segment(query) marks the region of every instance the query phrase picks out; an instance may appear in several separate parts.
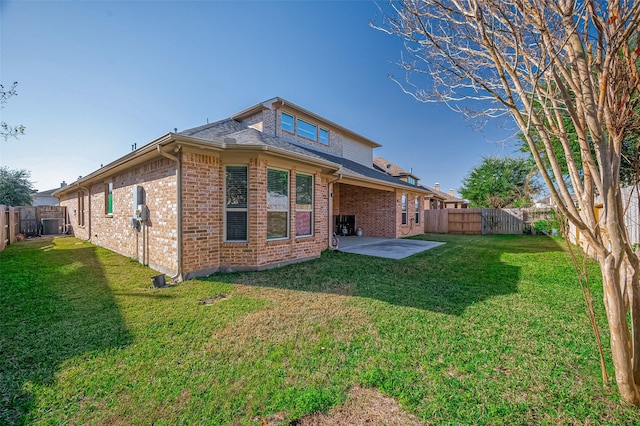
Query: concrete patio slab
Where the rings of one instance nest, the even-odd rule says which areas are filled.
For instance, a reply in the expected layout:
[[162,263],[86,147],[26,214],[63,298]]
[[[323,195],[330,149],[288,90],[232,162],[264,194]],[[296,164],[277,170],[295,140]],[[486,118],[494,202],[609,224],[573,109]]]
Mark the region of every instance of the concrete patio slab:
[[394,259],[401,259],[444,244],[441,242],[436,242],[405,239],[377,238],[373,237],[351,237],[340,237],[339,250],[344,252]]

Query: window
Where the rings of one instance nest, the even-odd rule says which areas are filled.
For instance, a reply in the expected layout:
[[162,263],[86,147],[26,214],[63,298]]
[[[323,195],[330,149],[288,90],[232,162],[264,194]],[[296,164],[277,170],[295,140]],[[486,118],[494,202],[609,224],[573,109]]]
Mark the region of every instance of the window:
[[294,116],[287,114],[283,112],[281,116],[281,123],[282,129],[290,132],[293,133],[295,128],[294,125]]
[[247,241],[248,225],[248,170],[246,166],[226,166],[226,200],[225,204],[226,208],[225,218],[226,222],[225,231],[225,241]]
[[416,179],[410,176],[407,176],[407,183],[411,184],[412,185],[416,185]]
[[406,194],[402,194],[401,202],[402,214],[402,225],[406,225],[407,223],[407,196]]
[[296,236],[313,236],[313,176],[302,174],[296,174],[296,220]]
[[316,125],[287,113],[283,112],[281,114],[281,126],[282,130],[293,133],[303,137],[314,141],[318,141],[324,144],[329,144],[329,131],[325,129],[320,128]]
[[267,239],[283,239],[288,237],[289,209],[289,174],[287,171],[268,169],[267,172]]
[[416,196],[415,199],[415,223],[418,224],[420,223],[420,197]]
[[82,227],[85,226],[85,210],[84,195],[84,191],[79,191],[78,193],[77,208],[77,222],[78,226]]
[[320,129],[319,132],[319,142],[326,144],[329,144],[329,131],[324,129]]
[[297,135],[305,137],[309,139],[316,140],[318,136],[317,133],[317,126],[300,119],[297,119]]
[[113,213],[113,182],[109,182],[109,183],[105,185],[105,214],[110,215],[114,214]]

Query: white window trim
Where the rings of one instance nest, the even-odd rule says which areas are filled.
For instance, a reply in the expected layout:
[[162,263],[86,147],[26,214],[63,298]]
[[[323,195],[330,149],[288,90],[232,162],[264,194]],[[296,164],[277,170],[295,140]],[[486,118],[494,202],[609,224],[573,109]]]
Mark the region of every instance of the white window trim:
[[415,202],[415,223],[418,224],[420,223],[420,198],[421,197],[417,196],[415,198],[414,204]]
[[[224,243],[234,244],[238,243],[242,244],[248,242],[249,238],[249,214],[248,210],[249,200],[249,191],[250,185],[249,166],[246,164],[226,164],[224,168],[224,176],[223,195],[224,199],[223,203],[224,209],[223,225],[224,231]],[[247,171],[247,207],[243,208],[227,208],[227,184],[226,173],[227,167],[245,167]],[[227,211],[229,210],[235,212],[241,212],[243,211],[247,213],[246,229],[246,233],[247,237],[245,240],[227,240]]]
[[315,236],[315,228],[314,224],[315,216],[315,177],[313,174],[299,173],[296,172],[296,200],[295,204],[297,207],[297,175],[302,175],[311,177],[311,206],[310,210],[304,209],[298,210],[296,206],[295,211],[297,216],[298,211],[303,212],[311,212],[311,222],[310,224],[311,230],[310,234],[297,235],[297,226],[296,229],[296,234],[295,238],[307,238]]
[[287,191],[288,195],[287,210],[286,209],[287,217],[286,236],[284,237],[268,238],[268,212],[282,212],[286,210],[270,210],[268,206],[266,206],[267,216],[267,235],[266,240],[269,242],[274,241],[278,241],[287,240],[290,238],[291,230],[290,231],[291,225],[291,171],[286,169],[269,167],[267,169],[267,187],[266,189],[268,193],[268,171],[271,170],[278,171],[282,171],[287,173]]

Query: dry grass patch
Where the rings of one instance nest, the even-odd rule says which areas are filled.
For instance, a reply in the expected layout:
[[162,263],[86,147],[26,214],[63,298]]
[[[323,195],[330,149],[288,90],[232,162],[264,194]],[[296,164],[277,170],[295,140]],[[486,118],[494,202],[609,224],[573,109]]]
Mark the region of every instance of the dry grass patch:
[[311,414],[302,418],[294,424],[301,426],[337,426],[341,425],[362,426],[410,426],[422,424],[416,416],[403,410],[396,400],[384,395],[376,389],[368,389],[356,386],[351,391],[345,404],[331,410],[328,414],[320,413]]
[[308,342],[331,338],[335,342],[347,343],[355,334],[363,332],[365,328],[373,328],[366,314],[359,308],[347,305],[348,298],[340,295],[304,292],[243,285],[235,285],[234,294],[267,301],[267,306],[263,309],[251,313],[213,334],[212,346],[219,346],[223,340],[227,351],[230,345],[244,351],[244,346],[249,342],[267,341],[273,343],[295,342],[302,345]]

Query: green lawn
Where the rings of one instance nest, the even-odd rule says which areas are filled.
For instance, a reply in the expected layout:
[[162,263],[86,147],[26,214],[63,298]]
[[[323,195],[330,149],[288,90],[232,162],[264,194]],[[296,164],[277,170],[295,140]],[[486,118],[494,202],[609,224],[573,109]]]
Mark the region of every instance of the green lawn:
[[[545,237],[424,235],[420,238],[447,242],[442,246],[400,261],[331,252],[324,253],[320,259],[260,273],[220,274],[158,290],[151,288],[152,271],[127,258],[73,238],[16,243],[0,254],[0,424],[257,424],[276,415],[287,423],[310,413],[342,404],[353,386],[379,389],[427,424],[640,424],[639,410],[620,404],[616,388],[602,386],[597,352],[580,291],[563,242]],[[612,376],[598,268],[591,264],[590,277]]]

